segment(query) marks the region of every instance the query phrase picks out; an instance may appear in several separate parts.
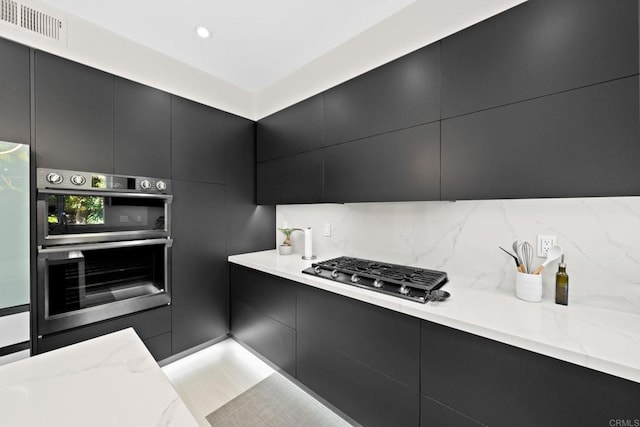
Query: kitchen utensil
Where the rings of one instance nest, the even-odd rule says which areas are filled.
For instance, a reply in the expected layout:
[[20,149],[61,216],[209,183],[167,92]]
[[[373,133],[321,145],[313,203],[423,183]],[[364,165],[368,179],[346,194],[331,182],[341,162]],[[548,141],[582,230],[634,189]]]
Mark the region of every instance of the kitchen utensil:
[[519,261],[518,257],[509,252],[505,249],[500,246],[498,247],[514,259],[517,269],[517,270],[521,272],[523,267]]
[[522,258],[522,256],[519,250],[519,244],[518,240],[515,240],[512,245],[512,248],[516,256],[521,267],[521,269],[518,269],[522,272],[524,272],[524,264]]
[[561,257],[562,253],[562,248],[556,245],[551,248],[547,254],[547,259],[532,273],[535,274],[540,274],[543,269],[549,264],[554,261],[555,261]]
[[533,257],[533,246],[529,243],[525,241],[521,244],[520,249],[521,254],[524,267],[524,272],[529,274],[531,273]]

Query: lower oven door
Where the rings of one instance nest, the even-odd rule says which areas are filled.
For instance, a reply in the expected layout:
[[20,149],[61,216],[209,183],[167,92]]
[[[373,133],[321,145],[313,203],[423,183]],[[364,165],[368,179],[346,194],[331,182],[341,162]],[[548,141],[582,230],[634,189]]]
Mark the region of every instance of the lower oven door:
[[171,303],[170,287],[171,239],[151,239],[143,240],[60,246],[38,249],[38,335],[45,335]]

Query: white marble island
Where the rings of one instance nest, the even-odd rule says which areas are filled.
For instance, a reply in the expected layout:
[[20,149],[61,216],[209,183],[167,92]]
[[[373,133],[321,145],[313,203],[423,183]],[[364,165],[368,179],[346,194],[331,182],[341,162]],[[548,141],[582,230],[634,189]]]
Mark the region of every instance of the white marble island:
[[94,427],[199,426],[145,346],[132,329],[127,329],[0,367],[0,425],[16,427],[46,426],[55,427],[90,426]]

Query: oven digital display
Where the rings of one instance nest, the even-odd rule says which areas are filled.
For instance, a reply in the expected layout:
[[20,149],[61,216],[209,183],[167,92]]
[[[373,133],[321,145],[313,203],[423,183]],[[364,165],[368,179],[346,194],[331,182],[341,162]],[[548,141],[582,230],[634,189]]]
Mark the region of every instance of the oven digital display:
[[106,188],[106,177],[103,175],[92,175],[91,182],[91,187],[94,188],[102,189]]

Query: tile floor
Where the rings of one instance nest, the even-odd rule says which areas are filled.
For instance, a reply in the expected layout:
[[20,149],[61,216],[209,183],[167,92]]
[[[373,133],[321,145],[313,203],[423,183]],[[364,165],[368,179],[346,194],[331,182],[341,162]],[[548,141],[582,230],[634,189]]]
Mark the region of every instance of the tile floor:
[[274,370],[233,340],[228,339],[165,366],[162,369],[198,422],[203,427],[210,427],[205,417],[215,410],[251,388],[272,374]]

